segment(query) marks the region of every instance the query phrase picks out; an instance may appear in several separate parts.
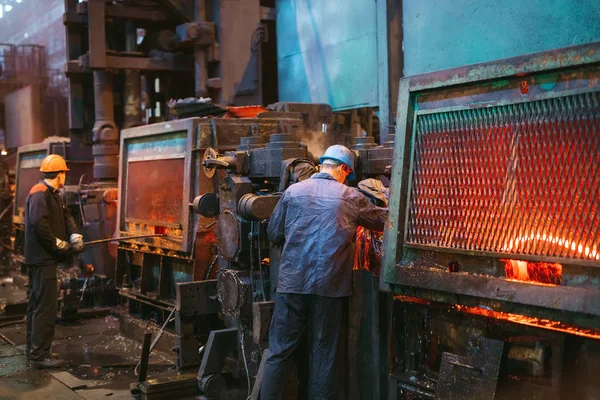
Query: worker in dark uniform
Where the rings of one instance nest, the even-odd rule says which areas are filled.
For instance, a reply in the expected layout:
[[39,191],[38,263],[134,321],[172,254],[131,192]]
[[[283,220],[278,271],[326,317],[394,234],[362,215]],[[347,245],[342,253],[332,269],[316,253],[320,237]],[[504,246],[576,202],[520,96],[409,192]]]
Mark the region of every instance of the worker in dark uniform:
[[337,399],[339,360],[338,347],[345,305],[348,297],[352,295],[352,272],[354,252],[354,237],[358,226],[377,231],[382,231],[389,210],[375,206],[359,191],[344,184],[347,178],[354,179],[354,154],[343,145],[330,146],[320,161],[322,165],[321,172],[304,181],[292,185],[286,190],[275,208],[268,227],[269,239],[276,244],[283,244],[274,310],[269,339],[269,355],[265,362],[260,400],[282,398],[294,361],[293,355],[310,323],[311,329],[312,349],[310,399]]
[[65,161],[60,155],[50,154],[43,161],[40,169],[45,179],[32,187],[26,200],[25,211],[25,261],[28,267],[29,281],[29,300],[27,308],[27,317],[26,356],[32,366],[40,368],[53,368],[61,365],[63,361],[51,357],[50,350],[54,334],[54,326],[57,313],[57,264],[66,261],[75,253],[82,252],[84,248],[83,237],[78,232],[74,220],[59,195],[58,190],[64,186],[68,169]]

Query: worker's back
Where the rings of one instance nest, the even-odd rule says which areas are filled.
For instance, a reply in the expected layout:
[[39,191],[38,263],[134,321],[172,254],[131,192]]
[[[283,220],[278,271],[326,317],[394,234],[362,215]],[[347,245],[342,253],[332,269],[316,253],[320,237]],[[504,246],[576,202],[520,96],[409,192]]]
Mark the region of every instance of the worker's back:
[[331,297],[348,296],[352,294],[352,268],[354,252],[354,237],[357,226],[363,225],[371,229],[382,230],[388,210],[373,206],[364,195],[356,190],[338,182],[330,174],[320,173],[313,175],[310,179],[294,184],[287,189],[274,212],[269,225],[269,238],[276,243],[285,240],[280,263],[277,291],[283,293],[313,294]]
[[65,223],[65,206],[53,189],[43,182],[40,182],[32,187],[26,200],[25,213],[25,243],[24,252],[26,265],[50,265],[63,260],[65,255],[59,256],[55,251],[55,239],[68,240],[67,227]]

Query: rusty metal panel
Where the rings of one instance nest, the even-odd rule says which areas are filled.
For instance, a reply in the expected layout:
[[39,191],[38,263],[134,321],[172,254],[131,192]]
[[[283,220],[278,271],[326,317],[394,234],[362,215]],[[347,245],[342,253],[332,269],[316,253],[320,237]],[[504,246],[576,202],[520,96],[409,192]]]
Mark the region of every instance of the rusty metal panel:
[[406,244],[435,248],[448,248],[468,252],[483,252],[550,257],[564,261],[583,260],[596,262],[600,260],[600,207],[598,201],[600,197],[600,92],[580,94],[503,106],[421,114],[416,117],[412,178],[408,211]]
[[[118,223],[119,230],[123,236],[159,232],[166,233],[169,237],[164,239],[134,240],[138,244],[146,244],[150,242],[155,246],[172,250],[191,252],[192,234],[197,224],[196,220],[191,218],[190,211],[187,206],[192,200],[196,190],[195,152],[191,151],[196,138],[198,118],[191,118],[125,129],[121,133],[119,178]],[[159,180],[156,186],[149,181]],[[160,195],[156,197],[156,189]],[[167,196],[169,190],[172,197]]]
[[143,221],[149,223],[180,227],[183,216],[182,202],[183,198],[184,172],[184,158],[176,158],[172,159],[161,159],[130,162],[128,166],[126,208],[126,222]]

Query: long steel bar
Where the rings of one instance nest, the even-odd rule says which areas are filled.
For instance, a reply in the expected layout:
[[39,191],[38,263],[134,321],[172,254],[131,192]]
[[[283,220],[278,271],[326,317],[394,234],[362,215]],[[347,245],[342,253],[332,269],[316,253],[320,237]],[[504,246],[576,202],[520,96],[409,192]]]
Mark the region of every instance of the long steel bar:
[[148,238],[157,237],[163,237],[168,235],[166,234],[151,234],[147,235],[130,236],[124,237],[112,238],[102,239],[83,243],[86,245],[92,245],[109,242],[125,240],[132,239]]

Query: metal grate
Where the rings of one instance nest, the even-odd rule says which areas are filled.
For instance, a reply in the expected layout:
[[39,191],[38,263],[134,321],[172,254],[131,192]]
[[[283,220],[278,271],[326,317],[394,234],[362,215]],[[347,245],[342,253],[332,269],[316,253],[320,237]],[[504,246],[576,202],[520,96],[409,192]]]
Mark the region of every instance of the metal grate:
[[468,252],[501,253],[512,255],[525,255],[568,260],[600,260],[600,128],[600,94],[596,92],[501,106],[417,115],[415,145],[406,237],[406,244],[451,249]]

